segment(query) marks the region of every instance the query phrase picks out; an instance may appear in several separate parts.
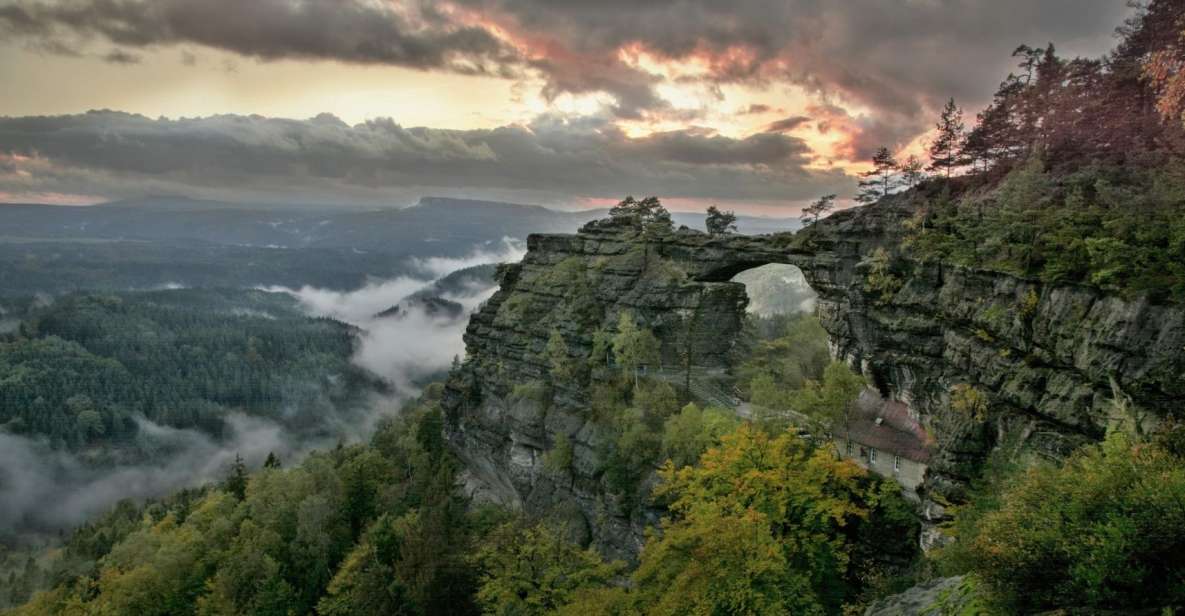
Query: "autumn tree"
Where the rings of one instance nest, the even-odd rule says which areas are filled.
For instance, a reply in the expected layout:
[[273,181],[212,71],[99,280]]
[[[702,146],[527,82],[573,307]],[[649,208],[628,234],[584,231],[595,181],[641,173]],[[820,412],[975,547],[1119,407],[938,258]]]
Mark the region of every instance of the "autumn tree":
[[744,424],[703,455],[698,465],[679,468],[669,462],[661,472],[663,484],[655,490],[657,497],[669,503],[670,516],[646,544],[628,590],[609,588],[583,593],[564,613],[712,614],[813,614],[838,613],[853,594],[856,553],[852,539],[864,524],[877,524],[883,507],[899,495],[879,488],[879,483],[851,461],[841,461],[825,449],[816,449],[790,431],[774,437]]
[[955,103],[952,97],[944,107],[936,126],[937,135],[930,147],[930,152],[931,163],[928,169],[936,172],[943,173],[947,178],[951,177],[952,170],[963,164],[960,150],[963,142],[964,126],[962,110]]
[[873,168],[860,174],[859,189],[857,200],[863,203],[870,203],[875,202],[889,195],[896,186],[896,173],[898,169],[898,163],[886,146],[877,150],[872,160]]

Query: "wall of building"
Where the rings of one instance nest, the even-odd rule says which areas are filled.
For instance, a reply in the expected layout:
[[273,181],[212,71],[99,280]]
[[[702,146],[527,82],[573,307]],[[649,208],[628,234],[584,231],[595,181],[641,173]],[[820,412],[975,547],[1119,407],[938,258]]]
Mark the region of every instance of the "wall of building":
[[[894,469],[894,454],[881,450],[861,445],[855,441],[851,442],[851,454],[848,453],[847,442],[841,439],[836,441],[836,446],[842,457],[853,460],[861,466],[884,477],[893,479],[903,486],[905,495],[912,499],[917,499],[917,489],[923,482],[926,469],[926,465],[903,457],[898,457]],[[874,456],[869,454],[875,452]]]

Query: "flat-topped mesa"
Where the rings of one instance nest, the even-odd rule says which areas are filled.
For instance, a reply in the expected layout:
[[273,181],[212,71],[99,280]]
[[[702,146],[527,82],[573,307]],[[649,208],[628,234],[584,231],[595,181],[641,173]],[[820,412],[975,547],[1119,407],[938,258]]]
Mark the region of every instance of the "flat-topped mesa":
[[[1004,442],[1056,457],[1099,435],[1116,419],[1114,400],[1119,395],[1158,417],[1179,410],[1185,398],[1185,316],[1180,307],[1123,299],[1083,286],[1054,286],[1005,274],[911,260],[901,249],[904,224],[916,208],[907,197],[891,197],[877,204],[840,212],[798,233],[762,236],[710,235],[684,228],[652,233],[615,220],[591,222],[574,235],[531,235],[524,260],[499,269],[500,290],[471,318],[465,337],[469,360],[449,378],[444,401],[448,441],[466,465],[473,489],[534,514],[559,513],[570,520],[577,534],[611,557],[632,558],[659,512],[645,506],[646,500],[611,497],[603,484],[601,457],[610,434],[590,416],[591,393],[579,384],[554,385],[547,396],[532,394],[550,380],[545,348],[553,331],[560,333],[573,359],[588,360],[597,329],[614,330],[620,314],[627,311],[657,335],[663,365],[680,366],[689,352],[695,366],[726,373],[733,366],[747,302],[743,284],[728,281],[740,271],[772,263],[796,265],[819,296],[818,311],[835,355],[859,370],[886,396],[903,402],[938,440],[921,493],[955,500],[992,446]],[[982,421],[951,411],[951,392],[969,386],[988,394],[988,410]],[[543,455],[563,437],[573,446],[570,470],[560,474],[544,468]],[[928,512],[941,516],[941,509],[930,502]]]

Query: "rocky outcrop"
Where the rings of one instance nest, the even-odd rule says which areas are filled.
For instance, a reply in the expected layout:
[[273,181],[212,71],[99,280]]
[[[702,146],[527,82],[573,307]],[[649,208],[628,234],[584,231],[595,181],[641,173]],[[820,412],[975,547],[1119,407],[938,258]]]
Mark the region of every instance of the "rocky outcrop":
[[[1151,419],[1176,411],[1185,399],[1185,315],[1179,307],[1121,298],[1088,287],[1050,285],[1009,275],[912,260],[901,248],[903,224],[914,212],[907,198],[890,198],[872,206],[841,212],[795,235],[711,236],[687,229],[652,234],[607,220],[588,224],[576,235],[533,235],[523,262],[499,269],[500,290],[472,317],[465,337],[469,360],[452,375],[446,389],[447,437],[467,467],[474,491],[535,513],[554,512],[570,520],[573,532],[611,556],[630,558],[659,513],[644,506],[645,499],[608,496],[599,475],[607,432],[590,418],[587,386],[549,383],[544,351],[552,330],[561,333],[573,358],[587,359],[597,328],[612,329],[623,310],[654,331],[662,344],[663,362],[676,366],[688,351],[695,365],[727,372],[734,362],[747,299],[742,285],[728,281],[741,271],[773,262],[798,266],[819,296],[819,313],[836,355],[862,371],[885,395],[906,402],[940,444],[927,475],[925,512],[933,521],[943,517],[942,503],[961,498],[963,487],[993,447],[1004,445],[1060,457],[1082,442],[1097,438],[1119,417],[1114,411],[1117,397],[1148,411]],[[949,396],[956,385],[972,386],[988,395],[991,404],[982,418],[952,411]],[[573,445],[570,471],[548,471],[543,456],[561,437]],[[869,284],[874,269],[880,283]]]
[[939,578],[917,585],[899,594],[890,596],[875,602],[866,609],[865,616],[944,616],[950,614],[981,614],[986,612],[978,609],[975,588],[965,577]]

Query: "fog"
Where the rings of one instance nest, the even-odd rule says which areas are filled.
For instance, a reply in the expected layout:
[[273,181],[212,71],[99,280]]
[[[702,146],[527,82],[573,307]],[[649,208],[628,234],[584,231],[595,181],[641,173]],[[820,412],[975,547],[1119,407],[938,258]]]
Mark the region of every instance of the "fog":
[[[429,314],[420,304],[404,301],[417,292],[435,294],[437,280],[459,269],[475,265],[518,260],[524,252],[520,243],[505,241],[460,258],[427,258],[414,260],[409,270],[423,274],[374,282],[351,292],[337,292],[308,286],[297,289],[270,286],[264,290],[292,294],[309,315],[340,320],[360,328],[359,341],[352,361],[384,379],[391,387],[391,396],[376,396],[362,409],[328,409],[315,432],[297,432],[269,419],[238,414],[228,415],[224,432],[218,439],[196,430],[167,427],[139,417],[136,447],[154,454],[150,463],[93,465],[83,455],[53,449],[43,440],[0,432],[0,539],[36,540],[37,535],[75,526],[105,511],[124,498],[143,499],[163,495],[182,487],[197,486],[224,477],[237,454],[251,467],[260,466],[269,453],[275,453],[287,466],[297,462],[312,450],[369,438],[380,418],[395,413],[408,398],[417,395],[424,378],[445,372],[455,356],[464,354],[462,335],[470,313],[495,291],[493,285],[454,285],[436,295],[462,305],[461,315]],[[375,315],[401,302],[398,314],[384,318]]]

